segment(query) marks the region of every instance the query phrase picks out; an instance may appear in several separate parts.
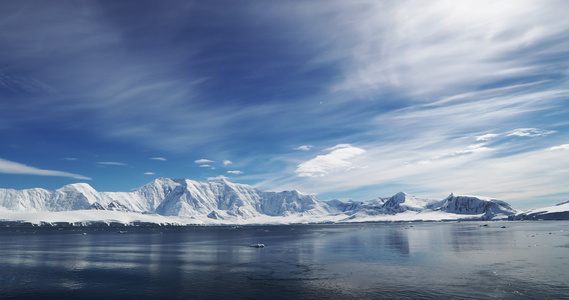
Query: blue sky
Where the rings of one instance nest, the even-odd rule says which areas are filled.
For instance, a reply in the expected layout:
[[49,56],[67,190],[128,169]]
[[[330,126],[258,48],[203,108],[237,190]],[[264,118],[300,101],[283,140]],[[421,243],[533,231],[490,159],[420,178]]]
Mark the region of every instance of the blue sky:
[[87,182],[99,191],[129,191],[159,177],[180,177],[203,181],[223,177],[269,190],[297,189],[326,200],[335,198],[365,200],[402,192],[441,199],[451,193],[481,195],[504,200],[521,209],[569,200],[569,26],[568,1],[310,1],[0,1],[0,188],[57,188],[74,182]]

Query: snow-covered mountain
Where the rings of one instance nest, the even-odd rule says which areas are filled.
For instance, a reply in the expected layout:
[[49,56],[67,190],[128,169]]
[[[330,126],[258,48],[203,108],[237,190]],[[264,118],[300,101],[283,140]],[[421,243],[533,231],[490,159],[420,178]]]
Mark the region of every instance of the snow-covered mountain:
[[426,209],[430,205],[437,202],[437,200],[430,199],[424,198],[420,198],[401,192],[400,192],[386,200],[382,208],[382,212],[389,214],[394,214],[403,212],[408,211],[416,211],[418,212]]
[[438,202],[438,200],[417,197],[403,192],[400,192],[389,198],[381,198],[379,197],[369,201],[363,202],[356,202],[352,201],[346,202],[342,202],[338,200],[333,200],[326,202],[331,206],[335,207],[336,209],[349,215],[359,214],[374,215],[387,214],[391,215],[411,211],[419,212],[427,209],[428,205]]
[[153,213],[166,216],[174,216],[192,218],[205,216],[222,219],[229,218],[245,219],[263,215],[272,216],[286,216],[294,214],[321,215],[330,213],[334,209],[312,196],[303,194],[297,191],[271,192],[263,191],[247,185],[232,183],[226,180],[222,180],[210,182],[200,182],[187,179],[179,179],[159,178],[131,192],[98,192],[86,183],[68,185],[54,191],[39,189],[18,190],[8,189],[0,189],[0,206],[16,212],[66,211],[92,209],[101,210],[113,210],[146,213]]
[[509,217],[510,220],[569,220],[569,200],[552,206],[535,209],[528,210]]
[[[13,213],[11,219],[15,218],[14,213],[34,213],[83,211],[85,216],[94,216],[96,211],[100,211],[99,215],[110,215],[101,211],[113,211],[117,213],[156,215],[187,220],[196,220],[202,223],[220,223],[227,224],[257,221],[263,223],[278,219],[284,222],[291,220],[306,222],[371,221],[410,220],[492,219],[508,217],[516,212],[506,202],[480,197],[451,195],[442,201],[416,197],[402,192],[388,198],[377,198],[363,202],[346,202],[335,200],[324,202],[312,196],[295,191],[271,192],[258,189],[248,185],[232,183],[224,179],[216,181],[202,182],[185,179],[159,178],[131,192],[98,192],[86,183],[72,184],[53,191],[42,189],[15,190],[11,189],[0,189],[0,212]],[[1,214],[0,219],[6,219]]]
[[168,193],[154,212],[161,215],[169,216],[196,217],[205,215],[211,218],[239,218],[246,219],[263,215],[272,216],[286,216],[294,214],[322,215],[331,212],[330,207],[312,196],[303,194],[297,191],[271,192],[263,191],[247,185],[235,184],[223,179],[211,182],[199,182],[186,179],[176,180],[177,185]]
[[348,202],[344,202],[339,200],[331,200],[326,202],[329,206],[333,207],[336,211],[344,213],[348,215],[352,215],[359,212],[363,212],[369,215],[376,215],[380,213],[385,200],[379,197],[370,201],[362,202],[350,200]]
[[336,200],[328,201],[328,204],[350,217],[350,220],[358,219],[369,219],[369,216],[394,215],[401,216],[405,215],[405,220],[416,219],[430,219],[436,215],[440,219],[473,219],[488,220],[492,219],[505,218],[518,212],[503,201],[476,196],[461,196],[452,194],[441,201],[433,199],[421,198],[406,193],[400,192],[389,198],[377,198],[371,201],[365,202],[343,202]]
[[24,190],[0,189],[0,206],[4,207],[12,211],[25,212],[56,211],[62,211],[88,209],[95,203],[102,201],[102,196],[88,184],[84,183],[79,183],[65,186],[54,191],[50,191],[38,188]]
[[499,217],[502,218],[515,214],[517,211],[511,207],[508,203],[499,200],[476,196],[468,196],[451,194],[442,201],[430,204],[428,208],[434,211],[439,211],[456,214],[478,215],[483,214],[481,218],[487,220]]

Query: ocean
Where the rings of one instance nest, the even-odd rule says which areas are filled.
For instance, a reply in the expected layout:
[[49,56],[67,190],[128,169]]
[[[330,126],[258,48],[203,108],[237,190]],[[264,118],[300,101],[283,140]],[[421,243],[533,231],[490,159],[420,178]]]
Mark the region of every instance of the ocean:
[[[569,299],[569,221],[504,221],[500,222],[423,222],[270,226],[182,227],[0,227],[0,299]],[[251,247],[262,243],[265,247]]]

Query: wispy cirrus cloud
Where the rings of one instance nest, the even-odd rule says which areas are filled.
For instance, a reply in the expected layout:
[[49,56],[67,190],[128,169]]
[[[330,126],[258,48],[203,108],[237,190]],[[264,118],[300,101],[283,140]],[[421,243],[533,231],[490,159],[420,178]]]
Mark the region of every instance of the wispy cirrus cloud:
[[[361,91],[367,94],[376,92],[382,89],[395,89],[415,97],[419,101],[429,101],[424,95],[436,95],[447,96],[459,94],[466,88],[476,87],[509,78],[521,79],[530,76],[563,72],[564,65],[555,66],[543,58],[564,53],[567,45],[569,21],[563,17],[562,8],[569,8],[568,4],[561,1],[544,2],[538,1],[525,1],[514,3],[510,1],[433,1],[419,5],[413,1],[386,2],[361,2],[355,5],[344,2],[336,2],[322,12],[326,26],[336,33],[335,39],[330,41],[337,56],[342,57],[346,63],[344,79],[334,86],[334,90]],[[335,14],[336,10],[343,14]],[[359,22],[349,22],[355,19]]]
[[221,175],[217,175],[219,176],[212,177],[208,177],[207,180],[209,181],[224,180],[228,180],[229,178],[225,176]]
[[322,155],[319,155],[308,161],[302,163],[297,166],[296,172],[299,177],[320,177],[325,176],[331,173],[347,171],[356,167],[350,161],[350,159],[366,152],[364,149],[354,147],[348,144],[340,144],[325,150],[330,153]]
[[569,150],[569,144],[562,144],[564,145],[555,146],[548,149],[552,151],[559,150]]
[[557,131],[547,130],[542,130],[534,128],[520,128],[512,131],[511,133],[507,134],[507,136],[511,136],[530,137],[535,137],[548,135],[556,132]]
[[294,150],[298,150],[307,151],[311,150],[314,147],[311,145],[304,145],[294,148]]
[[490,134],[486,134],[479,136],[476,137],[476,141],[487,141],[492,139],[500,135],[498,134],[488,133]]
[[505,137],[516,137],[514,136],[523,137],[540,137],[549,135],[558,132],[554,130],[546,130],[535,128],[519,128],[500,134],[492,133],[481,135],[476,137],[476,141],[486,142],[494,140]]
[[[133,144],[186,154],[168,157],[232,157],[249,177],[268,184],[270,189],[298,188],[308,192],[349,191],[373,186],[378,192],[398,184],[429,193],[447,192],[453,183],[472,193],[507,191],[500,194],[515,199],[519,191],[562,192],[565,185],[554,172],[537,163],[563,166],[568,133],[568,73],[569,19],[565,16],[569,6],[567,1],[443,1],[365,1],[303,1],[225,3],[224,7],[204,2],[175,1],[176,5],[127,5],[108,2],[78,6],[62,3],[56,8],[46,2],[1,6],[0,62],[8,66],[0,75],[0,93],[24,95],[9,103],[0,103],[0,128],[66,128],[96,138],[93,144],[119,141],[127,150]],[[230,170],[228,161],[197,159],[193,176],[201,176],[215,166]],[[317,154],[308,142],[318,145],[338,145]],[[70,131],[60,132],[56,140],[65,140]],[[17,17],[6,13],[16,7]],[[64,155],[84,155],[74,150]],[[515,165],[524,167],[523,172],[515,171]],[[228,11],[236,18],[226,18]]]
[[98,165],[113,166],[127,166],[126,164],[119,162],[97,162]]
[[11,174],[30,175],[49,176],[66,177],[83,180],[91,180],[91,178],[82,175],[61,171],[41,169],[34,167],[29,166],[19,163],[3,159],[0,158],[0,173]]
[[[359,145],[365,152],[350,157],[349,164],[344,162],[337,164],[320,164],[317,159],[315,166],[326,165],[338,165],[342,171],[336,172],[311,167],[310,176],[292,179],[284,177],[265,181],[265,185],[299,189],[303,192],[330,195],[340,192],[348,192],[349,197],[355,197],[360,200],[367,200],[379,196],[387,196],[400,191],[405,191],[435,198],[442,198],[452,192],[465,194],[486,195],[508,201],[519,208],[530,208],[531,202],[540,199],[547,201],[557,201],[558,195],[569,193],[565,180],[569,174],[569,162],[566,158],[566,152],[569,148],[566,144],[549,148],[541,148],[520,152],[511,152],[520,146],[517,142],[491,144],[471,144],[476,137],[451,140],[447,143],[436,143],[427,147],[425,141],[417,139],[382,145],[373,144]],[[360,194],[359,190],[371,187],[372,193]],[[358,165],[367,166],[364,168],[350,168]],[[519,143],[527,143],[521,139]]]
[[227,172],[227,173],[231,174],[240,175],[238,174],[243,174],[243,171],[237,170],[230,170],[228,171]]
[[216,162],[208,159],[197,159],[199,160],[195,160],[194,163],[199,164],[204,164]]
[[44,83],[32,78],[19,77],[15,76],[10,76],[7,74],[0,72],[0,94],[4,93],[17,94],[26,94],[30,95],[37,94],[41,94],[45,93],[52,94],[56,93],[56,90]]
[[162,161],[167,161],[167,159],[163,157],[153,157],[149,159],[153,160]]
[[[473,145],[468,145],[466,148],[440,154],[426,160],[422,160],[416,163],[419,164],[429,164],[434,162],[438,160],[445,159],[451,157],[465,155],[467,155],[479,152],[487,151],[491,151],[492,149],[488,147],[486,147],[486,144],[471,144]],[[408,164],[413,166],[413,163]]]

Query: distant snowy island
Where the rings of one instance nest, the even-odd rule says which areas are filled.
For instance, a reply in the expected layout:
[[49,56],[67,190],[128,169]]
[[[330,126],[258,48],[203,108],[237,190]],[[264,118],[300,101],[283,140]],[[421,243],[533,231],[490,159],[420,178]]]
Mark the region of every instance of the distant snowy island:
[[20,224],[53,226],[59,224],[82,226],[104,223],[126,225],[149,224],[172,225],[228,225],[365,222],[416,221],[484,220],[504,220],[569,219],[569,201],[556,206],[522,212],[517,211],[504,201],[482,197],[451,194],[443,200],[420,198],[402,192],[387,198],[378,198],[365,202],[322,201],[313,196],[294,191],[271,192],[258,189],[248,185],[232,183],[224,179],[216,181],[202,182],[185,179],[159,178],[131,192],[99,192],[86,183],[71,184],[53,191],[38,188],[22,190],[0,189],[0,222],[7,224]]

